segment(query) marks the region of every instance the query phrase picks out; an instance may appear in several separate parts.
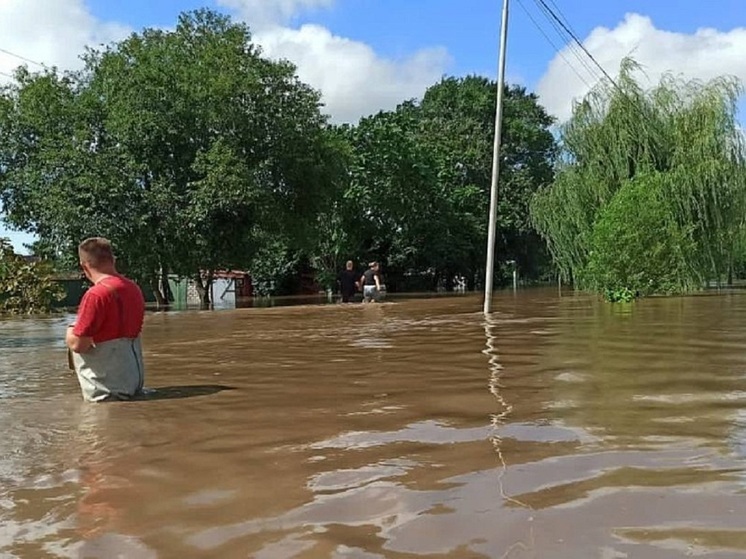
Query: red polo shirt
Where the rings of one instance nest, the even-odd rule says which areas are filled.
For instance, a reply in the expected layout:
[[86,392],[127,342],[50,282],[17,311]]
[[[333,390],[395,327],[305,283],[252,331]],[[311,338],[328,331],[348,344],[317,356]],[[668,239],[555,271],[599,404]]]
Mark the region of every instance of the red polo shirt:
[[84,295],[80,304],[73,333],[79,337],[92,337],[95,344],[119,338],[135,338],[139,336],[143,325],[145,305],[143,294],[138,285],[125,277],[119,275],[106,277],[90,288]]

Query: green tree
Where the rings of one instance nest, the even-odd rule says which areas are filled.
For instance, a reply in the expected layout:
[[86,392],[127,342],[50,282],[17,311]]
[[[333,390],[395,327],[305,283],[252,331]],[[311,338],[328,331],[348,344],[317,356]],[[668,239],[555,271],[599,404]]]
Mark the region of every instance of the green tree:
[[[294,247],[298,250],[288,262],[291,266],[284,265],[275,269],[287,274],[298,274],[304,265],[314,272],[319,286],[329,290],[335,287],[337,275],[346,260],[359,254],[357,207],[349,202],[351,166],[353,159],[352,147],[348,138],[349,126],[343,126],[329,126],[325,132],[325,176],[319,179],[324,182],[324,188],[318,190],[312,202],[314,210],[313,223],[307,222],[302,235],[295,235]],[[269,252],[265,250],[260,261],[252,262],[252,274],[254,275],[258,264],[264,271]],[[286,278],[281,280],[276,275],[272,281],[272,285],[299,286],[298,280],[291,282]],[[290,239],[284,239],[285,244],[276,246],[284,246],[287,252]],[[275,232],[274,237],[283,237]],[[291,292],[297,292],[296,286]]]
[[[455,276],[465,276],[472,286],[484,270],[495,104],[495,84],[488,79],[472,76],[465,78],[447,78],[428,89],[421,102],[404,102],[395,111],[383,112],[363,120],[347,131],[352,150],[349,182],[344,189],[334,223],[339,237],[345,239],[352,254],[384,260],[388,277],[396,281],[426,272],[430,279],[428,289],[442,283],[450,287]],[[555,143],[549,130],[552,120],[538,104],[535,96],[518,87],[508,87],[506,91],[504,132],[502,157],[498,252],[502,261],[516,260],[528,276],[537,276],[546,258],[542,258],[543,245],[528,219],[528,208],[532,193],[551,180]]]
[[403,104],[397,111],[385,112],[364,119],[350,132],[354,154],[349,189],[345,196],[349,205],[356,209],[349,214],[355,215],[355,230],[359,252],[365,260],[380,259],[387,264],[386,272],[389,277],[417,265],[421,253],[432,244],[427,225],[441,222],[441,216],[435,213],[437,178],[437,167],[432,155],[416,136],[417,108],[411,104]]
[[0,237],[0,314],[37,314],[49,312],[55,303],[63,299],[64,293],[61,287],[52,280],[52,268],[47,262],[29,261],[15,254],[9,239]]
[[87,51],[84,71],[58,76],[54,71],[35,76],[19,70],[18,83],[5,90],[0,103],[0,195],[11,224],[64,248],[69,255],[79,239],[94,234],[109,236],[117,247],[123,265],[156,288],[170,272],[196,279],[206,305],[209,301],[209,284],[213,270],[249,266],[262,241],[276,231],[301,245],[312,226],[333,176],[336,145],[330,140],[317,93],[297,79],[292,64],[266,60],[252,41],[247,27],[213,11],[201,10],[181,15],[174,31],[147,29],[100,51]]
[[[424,141],[434,149],[440,162],[440,181],[446,194],[470,227],[472,252],[463,260],[469,262],[468,272],[460,271],[463,275],[484,274],[484,253],[487,237],[487,217],[491,177],[496,85],[494,81],[478,76],[468,76],[463,78],[447,78],[428,89],[422,101]],[[504,97],[497,220],[498,225],[496,251],[501,267],[497,272],[498,278],[507,279],[507,272],[504,263],[513,259],[521,269],[524,276],[536,278],[542,275],[548,261],[543,242],[539,238],[530,219],[530,202],[535,192],[552,181],[557,146],[550,130],[553,120],[539,103],[536,95],[519,86],[505,86]]]
[[126,187],[128,160],[102,145],[95,135],[102,116],[81,101],[73,76],[59,76],[53,70],[33,75],[23,68],[16,72],[16,83],[5,88],[0,96],[0,195],[8,223],[18,229],[38,235],[46,256],[61,257],[69,266],[77,263],[75,249],[80,239],[95,231],[104,231],[115,239],[126,238],[128,218],[137,207],[136,190]]
[[669,186],[665,173],[639,174],[620,188],[610,202],[600,212],[591,237],[588,263],[583,270],[581,278],[584,283],[596,290],[603,291],[609,300],[629,298],[639,295],[664,294],[685,291],[696,286],[686,258],[693,248],[692,231],[683,229],[676,219],[674,208],[670,205],[666,195]]
[[[298,81],[292,64],[264,60],[252,42],[248,28],[214,12],[205,10],[182,15],[174,32],[147,30],[102,53],[92,53],[88,60],[92,75],[91,90],[107,97],[108,112],[107,129],[122,143],[139,166],[147,208],[144,219],[157,250],[159,269],[190,276],[202,284],[202,270],[247,266],[258,249],[259,231],[275,231],[301,238],[314,216],[317,198],[322,198],[327,179],[326,160],[330,149],[317,93]],[[199,285],[206,302],[209,285]],[[169,72],[161,71],[165,62]]]
[[[653,89],[645,91],[635,79],[636,63],[626,60],[615,82],[603,81],[575,108],[571,120],[561,128],[562,161],[555,182],[535,196],[531,212],[537,228],[546,239],[554,259],[564,276],[581,287],[601,289],[625,287],[643,293],[691,289],[709,279],[720,280],[729,275],[743,238],[746,189],[743,142],[736,118],[736,107],[741,84],[727,77],[703,83],[666,77]],[[627,246],[623,252],[611,240],[616,236]],[[660,228],[653,227],[655,214],[665,219]],[[638,248],[661,246],[662,250],[653,254]],[[626,271],[614,263],[615,257],[624,257]],[[639,281],[643,276],[647,287],[641,288]],[[653,204],[645,208],[636,204]],[[670,260],[676,252],[676,262]]]

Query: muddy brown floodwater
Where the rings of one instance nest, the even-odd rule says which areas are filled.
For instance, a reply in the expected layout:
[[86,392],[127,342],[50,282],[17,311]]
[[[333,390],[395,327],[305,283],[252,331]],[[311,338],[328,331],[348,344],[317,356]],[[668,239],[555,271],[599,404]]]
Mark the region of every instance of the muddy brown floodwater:
[[146,319],[147,385],[158,390],[151,399],[129,403],[83,404],[66,364],[61,340],[67,318],[9,320],[0,325],[0,557],[171,558],[470,558],[609,559],[622,558],[746,558],[746,292],[644,301],[615,308],[584,295],[560,294],[554,289],[497,294],[494,317],[485,322],[478,296],[393,301],[382,305],[299,306],[212,312],[152,313]]

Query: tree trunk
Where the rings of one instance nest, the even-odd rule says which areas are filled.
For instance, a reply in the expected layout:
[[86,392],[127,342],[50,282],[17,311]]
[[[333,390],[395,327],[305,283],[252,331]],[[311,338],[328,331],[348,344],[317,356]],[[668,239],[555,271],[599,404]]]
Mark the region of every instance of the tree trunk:
[[203,308],[210,308],[213,303],[211,299],[213,279],[213,272],[209,270],[205,283],[205,295],[202,304]]
[[162,295],[166,305],[168,305],[175,300],[170,285],[168,278],[168,269],[166,266],[162,266],[161,269],[161,279],[160,279],[162,291]]

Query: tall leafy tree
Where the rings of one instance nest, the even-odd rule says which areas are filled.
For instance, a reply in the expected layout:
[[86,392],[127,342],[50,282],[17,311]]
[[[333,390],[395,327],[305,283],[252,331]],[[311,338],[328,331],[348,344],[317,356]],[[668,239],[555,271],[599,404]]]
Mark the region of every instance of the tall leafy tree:
[[126,154],[109,149],[101,140],[100,127],[102,115],[96,108],[81,101],[80,87],[73,75],[60,76],[51,70],[34,76],[22,68],[17,71],[15,84],[5,88],[0,96],[0,196],[7,220],[12,226],[39,235],[47,256],[67,256],[70,264],[76,256],[73,249],[78,240],[90,231],[105,231],[115,239],[124,237],[123,225],[128,222],[127,218],[137,214],[137,193],[127,183],[130,164]]
[[182,14],[174,31],[147,29],[100,51],[87,51],[84,71],[59,76],[54,72],[37,75],[20,72],[18,83],[5,90],[0,110],[0,132],[7,141],[0,146],[0,194],[11,224],[64,247],[89,234],[103,234],[113,238],[126,266],[157,285],[156,277],[171,272],[195,278],[207,303],[212,270],[249,265],[266,233],[277,231],[301,242],[313,221],[332,177],[334,144],[329,139],[318,93],[299,81],[291,64],[266,60],[252,42],[249,28],[209,9]]
[[[653,89],[645,91],[635,78],[637,64],[628,58],[623,65],[618,80],[601,82],[575,109],[572,118],[561,130],[562,162],[555,182],[536,196],[532,210],[534,221],[546,240],[561,271],[579,286],[604,290],[624,289],[631,292],[686,291],[710,279],[719,280],[729,275],[743,238],[746,191],[743,142],[736,118],[736,107],[741,85],[731,78],[720,78],[707,83],[684,81],[668,75]],[[658,251],[630,250],[633,239],[638,247],[660,247]],[[625,270],[611,263],[625,260]]]
[[102,53],[90,53],[91,90],[106,98],[109,111],[106,129],[122,143],[140,167],[140,181],[149,207],[144,219],[157,249],[160,268],[203,280],[200,271],[248,265],[257,249],[260,230],[270,228],[295,233],[300,239],[305,225],[313,220],[315,204],[327,184],[326,157],[330,148],[326,139],[325,120],[319,110],[319,94],[297,80],[293,65],[264,59],[252,43],[248,28],[214,12],[203,10],[182,15],[174,32],[147,30]]
[[[353,150],[349,181],[336,214],[338,235],[349,241],[350,249],[356,254],[385,259],[389,275],[398,279],[427,271],[432,282],[427,288],[442,283],[449,287],[456,276],[465,276],[471,285],[483,273],[494,131],[495,83],[487,79],[473,76],[465,78],[447,78],[429,88],[420,102],[403,102],[395,111],[383,112],[365,119],[347,132]],[[536,190],[551,181],[555,142],[549,130],[552,120],[533,96],[520,87],[508,87],[506,91],[499,217],[499,254],[502,261],[516,260],[527,275],[537,276],[543,262],[543,245],[529,221],[529,201]]]
[[[467,216],[477,247],[469,259],[470,275],[484,270],[484,249],[487,237],[487,215],[491,177],[496,85],[494,81],[478,76],[469,76],[462,78],[446,78],[426,91],[421,104],[424,141],[435,150],[440,161],[440,180],[442,187],[462,216]],[[497,220],[498,231],[496,250],[499,262],[515,261],[525,276],[536,278],[541,275],[547,262],[544,246],[531,223],[529,207],[533,194],[552,181],[557,146],[550,129],[554,121],[539,103],[536,95],[519,86],[505,86],[504,97]]]

